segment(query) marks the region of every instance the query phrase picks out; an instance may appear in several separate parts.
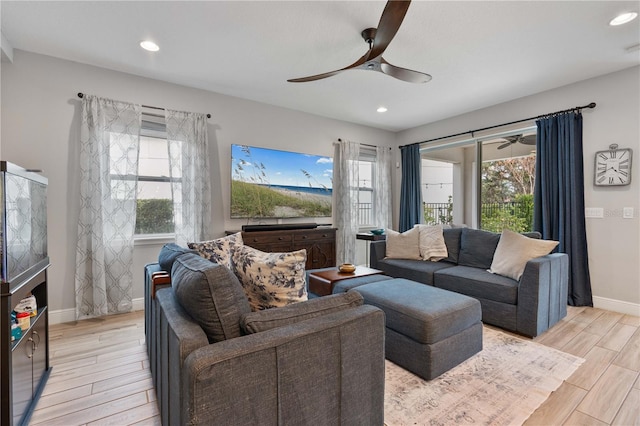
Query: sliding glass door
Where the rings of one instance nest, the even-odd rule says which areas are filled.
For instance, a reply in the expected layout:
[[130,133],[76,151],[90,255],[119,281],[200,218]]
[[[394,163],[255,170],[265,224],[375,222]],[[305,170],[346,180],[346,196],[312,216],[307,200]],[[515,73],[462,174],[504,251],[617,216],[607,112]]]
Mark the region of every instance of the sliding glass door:
[[422,158],[422,191],[424,207],[424,224],[464,224],[471,227],[499,232],[506,228],[519,232],[530,231],[532,226],[534,180],[535,176],[535,128],[523,128],[516,131],[457,141],[433,147],[425,147],[421,150]]
[[506,135],[482,141],[482,146],[480,212],[480,228],[488,231],[499,232],[506,228],[516,232],[528,232],[532,230],[533,214],[533,195],[535,180],[535,168],[536,154],[535,150],[536,136],[535,132],[528,132]]

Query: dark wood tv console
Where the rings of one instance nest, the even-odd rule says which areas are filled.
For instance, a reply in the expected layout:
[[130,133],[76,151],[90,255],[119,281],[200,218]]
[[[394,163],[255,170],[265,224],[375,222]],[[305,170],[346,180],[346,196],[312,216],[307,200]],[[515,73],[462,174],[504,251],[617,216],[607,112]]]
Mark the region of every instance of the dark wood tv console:
[[[336,228],[316,228],[314,229],[302,229],[259,231],[242,232],[242,237],[245,244],[256,249],[267,252],[288,252],[302,249],[306,249],[307,253],[307,260],[305,266],[305,270],[336,266]],[[239,231],[227,231],[228,235]]]

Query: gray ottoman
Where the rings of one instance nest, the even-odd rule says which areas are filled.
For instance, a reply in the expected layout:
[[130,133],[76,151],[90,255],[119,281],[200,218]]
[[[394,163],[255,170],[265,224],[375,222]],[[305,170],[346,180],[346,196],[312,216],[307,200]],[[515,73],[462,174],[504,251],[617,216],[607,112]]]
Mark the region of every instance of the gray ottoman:
[[357,291],[363,296],[365,303],[379,307],[386,313],[386,331],[385,356],[389,360],[427,380],[431,380],[482,350],[482,334],[481,309],[479,301],[467,296],[404,279],[392,279],[359,286],[351,291]]

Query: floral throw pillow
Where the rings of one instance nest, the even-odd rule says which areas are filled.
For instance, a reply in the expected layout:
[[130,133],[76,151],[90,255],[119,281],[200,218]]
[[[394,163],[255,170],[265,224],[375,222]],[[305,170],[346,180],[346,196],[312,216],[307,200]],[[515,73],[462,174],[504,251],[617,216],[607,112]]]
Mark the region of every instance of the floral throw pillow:
[[213,262],[227,267],[232,271],[234,271],[233,258],[233,252],[238,248],[243,246],[242,234],[240,232],[220,238],[214,240],[187,244],[189,248],[197,251],[200,256]]
[[235,265],[235,272],[248,298],[252,311],[281,307],[289,304],[306,301],[308,297],[305,282],[306,249],[287,253],[266,253],[248,246],[242,246],[233,252],[233,261]]

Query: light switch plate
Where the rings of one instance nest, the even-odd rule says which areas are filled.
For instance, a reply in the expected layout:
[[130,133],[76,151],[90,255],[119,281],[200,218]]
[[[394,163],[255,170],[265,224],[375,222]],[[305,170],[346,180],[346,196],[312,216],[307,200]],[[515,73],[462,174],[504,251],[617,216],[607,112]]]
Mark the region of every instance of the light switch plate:
[[623,218],[628,219],[632,219],[634,216],[634,208],[632,207],[624,207],[623,210]]
[[585,218],[603,218],[604,216],[604,208],[588,207],[586,208],[585,209]]

